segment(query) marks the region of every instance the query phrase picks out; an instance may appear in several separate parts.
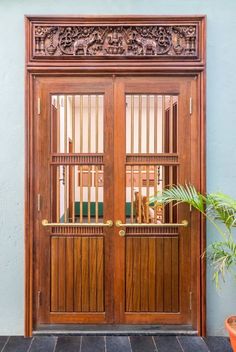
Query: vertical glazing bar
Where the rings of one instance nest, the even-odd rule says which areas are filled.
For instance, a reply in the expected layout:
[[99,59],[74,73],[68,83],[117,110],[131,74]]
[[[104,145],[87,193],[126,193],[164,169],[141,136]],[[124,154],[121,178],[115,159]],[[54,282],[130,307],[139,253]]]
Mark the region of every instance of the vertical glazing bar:
[[[158,173],[157,170],[158,166],[156,165],[154,165],[154,193],[155,197],[157,194],[157,190],[158,176],[157,178]],[[157,208],[155,205],[154,210],[154,221],[156,224],[157,220]]]
[[147,95],[146,100],[146,153],[149,153],[150,147],[150,97],[151,96]]
[[157,95],[155,95],[154,98],[154,153],[157,153],[157,137],[158,139],[157,132],[157,127],[158,111],[158,106]]
[[99,99],[98,95],[96,95],[96,123],[95,121],[96,127],[95,126],[96,130],[96,141],[95,152],[98,153],[99,137],[99,127],[98,123],[99,117],[99,102],[98,98]]
[[80,95],[80,153],[84,152],[83,151],[83,97],[84,96]]
[[[162,99],[162,151],[164,154],[166,150],[165,149],[165,97],[163,94]],[[168,166],[164,166],[163,168],[162,166],[162,188],[163,190],[166,186],[165,181],[165,167],[169,167]],[[163,207],[163,221],[165,218],[165,207]]]
[[139,164],[139,177],[138,182],[139,186],[138,201],[138,215],[139,213],[138,222],[141,223],[142,221],[142,180],[141,167]]
[[95,169],[95,173],[96,173],[95,178],[96,182],[95,180],[95,221],[97,224],[98,220],[98,167],[96,164]]
[[138,133],[139,133],[138,140],[138,153],[141,153],[142,149],[142,97],[140,94],[139,98],[139,102],[138,119],[139,126]]
[[81,166],[79,167],[80,171],[80,223],[84,222],[83,221],[83,166]]
[[68,176],[67,178],[68,172],[68,165],[64,165],[64,177],[65,181],[64,186],[64,222],[68,222]]
[[134,184],[134,180],[133,165],[131,165],[131,223],[135,222],[134,221],[134,211],[133,196]]
[[131,153],[135,152],[134,151],[134,97],[135,96],[131,95]]
[[[70,166],[72,169],[72,186],[71,184],[72,192],[72,221],[74,224],[75,220],[75,166]],[[73,94],[72,99],[72,137],[72,152],[75,153],[75,97]]]
[[[64,221],[66,222],[68,221],[67,206],[67,192],[68,186],[67,181],[68,183],[67,174],[67,165],[65,165],[64,168]],[[67,135],[67,97],[68,96],[64,95],[64,153],[66,153],[68,152],[67,147],[68,142],[67,139],[68,138]]]
[[[139,125],[138,131],[139,135],[138,136],[138,153],[141,153],[142,149],[142,97],[143,96],[139,95],[139,101],[138,120],[138,127]],[[138,180],[139,187],[138,206],[138,214],[139,212],[138,222],[141,223],[142,221],[142,180],[141,167],[139,164],[139,182]]]
[[67,96],[64,96],[64,153],[67,153],[67,146],[68,142],[67,133]]
[[[56,183],[57,185],[56,190],[57,188],[56,203],[56,222],[60,223],[60,166],[57,166],[57,178]],[[57,96],[57,135],[57,152],[60,153],[60,98],[58,94]]]
[[[158,136],[157,132],[157,128],[158,110],[158,97],[156,94],[154,97],[154,153],[157,153],[157,140]],[[154,194],[156,197],[157,193],[157,181],[158,183],[157,176],[157,167],[158,166],[154,165]],[[154,210],[154,221],[156,224],[157,220],[157,207],[155,207]]]
[[[88,95],[88,131],[88,138],[87,136],[88,142],[88,153],[92,152],[91,151],[91,95]],[[90,224],[91,218],[91,166],[88,166],[88,221]]]
[[[99,97],[100,96],[96,95],[96,99],[95,118],[95,128],[96,132],[95,145],[95,152],[98,153],[99,147],[99,123],[98,125],[99,119]],[[95,221],[97,224],[98,220],[98,167],[96,164],[95,169],[95,208]]]
[[[134,97],[135,96],[131,95],[131,153],[134,153]],[[131,195],[130,193],[131,200],[130,198],[131,204],[131,223],[133,223],[134,216],[133,218],[134,212],[133,195],[133,167],[131,164]]]
[[[170,142],[169,151],[171,153],[173,153],[173,96],[170,96],[170,105],[169,109],[170,113],[169,132],[169,144]],[[173,167],[171,166],[169,166],[169,172],[170,186],[174,185],[173,184]],[[171,203],[169,209],[170,219],[170,223],[173,223],[173,203]]]
[[150,193],[149,185],[150,167],[148,164],[146,167],[146,196],[147,194],[146,201],[147,201],[146,206],[146,213],[147,223],[149,223],[149,206],[148,201]]

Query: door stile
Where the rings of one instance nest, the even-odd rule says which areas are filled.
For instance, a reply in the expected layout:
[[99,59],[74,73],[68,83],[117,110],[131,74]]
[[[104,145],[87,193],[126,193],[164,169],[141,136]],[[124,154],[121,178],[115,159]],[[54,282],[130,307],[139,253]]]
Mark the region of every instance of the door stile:
[[[114,138],[114,182],[115,186],[114,193],[114,223],[118,220],[125,222],[125,211],[124,207],[126,195],[125,194],[125,157],[126,153],[125,148],[126,148],[125,137],[125,109],[126,105],[125,103],[124,84],[122,80],[123,79],[115,78],[114,95],[114,129],[115,133]],[[114,260],[114,290],[115,294],[114,299],[114,305],[115,309],[114,314],[114,318],[117,323],[121,323],[123,319],[125,303],[125,290],[124,273],[125,269],[124,265],[125,261],[125,244],[124,237],[119,237],[119,228],[114,227],[114,248],[116,248]]]
[[[104,221],[111,219],[114,223],[114,199],[112,196],[114,193],[114,181],[113,183],[114,175],[114,132],[113,109],[113,88],[112,83],[109,79],[109,86],[105,89],[104,110],[104,166],[104,191],[105,189],[104,198],[104,204],[109,204],[109,206],[105,206],[104,213]],[[114,271],[113,262],[114,251],[115,249],[113,241],[114,234],[113,231],[113,227],[111,228],[104,228],[104,237],[107,238],[105,242],[105,250],[104,254],[105,262],[105,274],[104,278],[105,296],[105,306],[106,322],[109,323],[113,322],[114,307],[113,303],[114,299],[113,286],[113,275]]]

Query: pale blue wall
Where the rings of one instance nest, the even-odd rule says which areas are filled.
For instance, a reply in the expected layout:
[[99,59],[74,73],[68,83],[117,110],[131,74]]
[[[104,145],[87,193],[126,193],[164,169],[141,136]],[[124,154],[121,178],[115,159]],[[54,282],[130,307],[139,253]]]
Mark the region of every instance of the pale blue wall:
[[[153,0],[88,0],[84,1],[68,0],[0,0],[0,31],[1,35],[0,56],[0,227],[0,334],[23,334],[23,297],[24,275],[23,236],[24,144],[24,14],[206,14],[208,18],[207,52],[208,56],[207,77],[208,84],[207,95],[207,182],[209,191],[218,189],[236,195],[236,156],[235,119],[236,96],[235,87],[236,75],[235,70],[236,50],[235,40],[236,28],[236,0],[230,0]],[[218,295],[209,279],[207,298],[207,325],[209,334],[223,334],[223,321],[226,315],[236,312],[236,283],[228,283]]]

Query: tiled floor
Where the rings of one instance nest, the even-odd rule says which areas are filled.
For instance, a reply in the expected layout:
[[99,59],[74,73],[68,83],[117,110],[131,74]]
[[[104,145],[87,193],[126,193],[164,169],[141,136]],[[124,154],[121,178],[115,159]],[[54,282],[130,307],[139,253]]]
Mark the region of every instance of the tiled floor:
[[62,336],[58,337],[50,336],[40,336],[30,339],[26,339],[20,336],[12,336],[10,337],[0,336],[0,352],[84,352],[166,352],[228,352],[232,351],[228,338],[222,337],[211,337],[203,338],[199,337],[181,336],[177,337],[171,336],[98,336]]

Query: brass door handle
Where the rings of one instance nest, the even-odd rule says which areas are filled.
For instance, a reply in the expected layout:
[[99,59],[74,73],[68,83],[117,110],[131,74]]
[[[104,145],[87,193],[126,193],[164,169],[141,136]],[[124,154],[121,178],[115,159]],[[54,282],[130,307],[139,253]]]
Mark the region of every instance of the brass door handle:
[[187,227],[188,225],[188,221],[183,219],[181,223],[157,223],[122,223],[122,221],[120,220],[118,220],[115,222],[115,226],[118,227]]
[[42,225],[46,227],[111,227],[113,226],[113,222],[112,220],[108,220],[104,223],[49,223],[47,219],[43,219],[42,221]]

